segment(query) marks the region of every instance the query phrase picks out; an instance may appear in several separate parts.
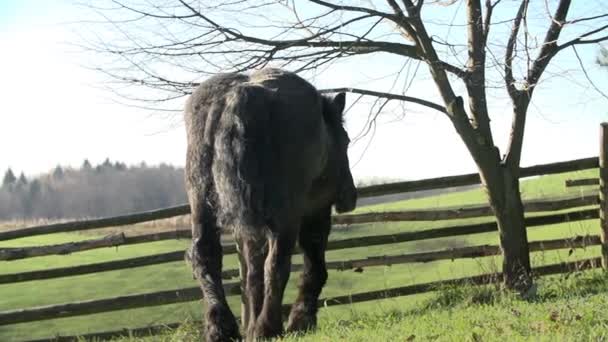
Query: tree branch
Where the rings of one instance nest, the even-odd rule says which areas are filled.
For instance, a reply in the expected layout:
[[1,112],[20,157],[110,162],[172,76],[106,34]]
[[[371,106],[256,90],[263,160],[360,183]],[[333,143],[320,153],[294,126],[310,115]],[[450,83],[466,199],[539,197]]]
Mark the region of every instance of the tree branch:
[[508,93],[514,103],[520,95],[515,85],[515,79],[513,75],[513,70],[512,66],[514,57],[515,46],[517,38],[523,17],[527,9],[528,4],[528,0],[522,0],[521,4],[515,17],[513,21],[512,29],[507,43],[505,55],[505,65],[504,69],[505,75],[505,83]]
[[[287,49],[293,47],[311,47],[315,48],[330,47],[339,47],[346,50],[350,50],[364,53],[377,52],[381,51],[400,55],[412,58],[417,58],[416,50],[414,46],[390,42],[378,41],[363,41],[359,40],[351,41],[337,41],[323,40],[321,41],[313,40],[332,31],[327,30],[305,38],[294,40],[276,40],[264,39],[246,35],[231,29],[223,27],[195,9],[183,0],[179,0],[182,5],[186,7],[198,17],[211,25],[217,30],[232,38],[246,42],[258,44],[273,47],[275,51]],[[331,8],[352,10],[355,7],[346,6],[346,8],[318,0],[308,0]],[[386,14],[381,14],[377,12],[379,16],[386,17]],[[343,24],[333,30],[345,26]],[[370,11],[375,13],[377,11]]]
[[374,16],[378,16],[395,21],[395,17],[392,14],[379,11],[368,8],[362,7],[351,6],[339,5],[331,3],[326,1],[318,0],[308,0],[308,1],[325,7],[334,10],[341,10],[355,12],[360,12],[370,14]]
[[559,36],[566,21],[566,17],[572,0],[560,0],[559,4],[553,17],[552,22],[547,32],[541,51],[528,72],[527,83],[528,81],[528,93],[532,92],[546,67],[559,50],[557,43]]
[[558,50],[562,50],[566,48],[574,45],[589,44],[600,43],[600,42],[608,40],[608,35],[600,37],[593,39],[583,40],[583,38],[587,37],[600,32],[604,30],[608,29],[608,24],[598,28],[581,35],[578,37],[567,42],[563,44],[559,45]]
[[548,64],[555,55],[559,51],[557,41],[565,23],[571,0],[560,0],[554,15],[550,26],[547,31],[544,41],[538,56],[534,61],[528,72],[527,82],[526,86],[513,102],[513,115],[511,135],[508,145],[507,153],[504,162],[511,170],[517,174],[520,162],[523,142],[527,110],[537,83]]
[[484,26],[484,46],[486,45],[488,40],[490,28],[491,26],[491,20],[494,8],[501,2],[501,0],[497,0],[493,5],[491,1],[492,0],[486,0],[485,6],[486,8],[486,15],[485,13],[483,28]]
[[438,111],[442,113],[447,115],[448,113],[445,107],[443,107],[435,103],[425,100],[419,98],[396,94],[387,93],[368,90],[356,88],[346,87],[341,88],[337,88],[323,89],[319,91],[322,93],[326,93],[347,92],[365,95],[367,95],[394,100],[397,100],[415,103]]
[[475,119],[474,126],[485,138],[483,142],[492,147],[494,144],[490,128],[490,123],[487,106],[485,77],[486,57],[485,51],[486,45],[482,16],[481,4],[481,0],[467,0],[467,12],[468,44],[468,61],[467,63],[469,76],[465,81],[469,98],[470,111],[472,116]]

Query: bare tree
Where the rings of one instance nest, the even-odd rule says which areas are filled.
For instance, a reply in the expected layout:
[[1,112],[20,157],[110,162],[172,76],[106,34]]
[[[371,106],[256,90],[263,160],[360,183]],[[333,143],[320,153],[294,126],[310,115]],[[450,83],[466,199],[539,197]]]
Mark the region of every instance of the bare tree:
[[[98,68],[122,85],[163,91],[166,95],[147,98],[139,92],[132,97],[160,104],[187,95],[202,77],[221,71],[243,71],[266,66],[270,64],[302,72],[320,70],[334,63],[353,58],[382,58],[387,55],[425,64],[441,99],[441,103],[405,95],[354,88],[341,89],[390,101],[412,102],[442,113],[449,119],[475,161],[498,223],[505,283],[510,288],[526,290],[531,283],[529,250],[519,185],[519,171],[527,112],[534,93],[549,65],[561,51],[608,40],[608,5],[602,2],[578,1],[579,9],[571,9],[572,0],[547,0],[543,2],[487,0],[428,0],[345,1],[315,0],[202,1],[182,0],[166,1],[161,3],[115,0],[102,5],[90,4],[112,28],[115,36],[89,41],[88,48],[111,57],[111,63]],[[488,93],[501,89],[510,98],[512,118],[507,147],[503,154],[498,150],[490,125]],[[418,74],[412,72],[399,80],[409,84]],[[452,17],[441,15],[448,7],[454,8]],[[395,64],[397,75],[404,68]]]

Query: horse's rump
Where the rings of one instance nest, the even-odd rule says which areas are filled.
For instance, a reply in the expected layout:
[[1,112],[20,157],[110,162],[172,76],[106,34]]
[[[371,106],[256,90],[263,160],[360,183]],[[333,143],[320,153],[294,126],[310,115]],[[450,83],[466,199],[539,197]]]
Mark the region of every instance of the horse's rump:
[[272,170],[270,165],[271,145],[270,118],[271,114],[272,100],[270,91],[260,86],[244,83],[231,88],[225,96],[225,106],[215,132],[214,145],[214,160],[212,170],[213,179],[218,201],[216,209],[219,222],[222,226],[229,227],[240,232],[255,227],[266,226],[265,221],[268,215],[266,190]]

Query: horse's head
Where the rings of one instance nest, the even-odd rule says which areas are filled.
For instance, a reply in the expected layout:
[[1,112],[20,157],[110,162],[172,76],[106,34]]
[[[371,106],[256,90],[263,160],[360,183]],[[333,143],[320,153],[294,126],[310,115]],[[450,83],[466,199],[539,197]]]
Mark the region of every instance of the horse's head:
[[345,93],[340,93],[332,97],[325,97],[324,106],[324,115],[331,137],[331,145],[329,149],[330,152],[328,160],[335,180],[332,185],[335,186],[335,197],[334,202],[335,208],[338,213],[348,212],[355,209],[357,200],[357,193],[349,166],[349,161],[347,151],[350,140],[344,127],[343,116],[343,112],[345,105]]

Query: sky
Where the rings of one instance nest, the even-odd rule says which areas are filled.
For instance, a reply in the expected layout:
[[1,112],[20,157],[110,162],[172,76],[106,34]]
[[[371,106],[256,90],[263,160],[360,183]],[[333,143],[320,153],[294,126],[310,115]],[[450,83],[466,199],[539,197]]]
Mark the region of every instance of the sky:
[[[168,163],[179,166],[184,165],[186,138],[180,115],[167,116],[121,104],[113,94],[101,88],[106,80],[98,73],[82,66],[90,65],[91,54],[82,54],[73,43],[77,38],[73,30],[79,26],[65,24],[81,16],[82,8],[66,0],[53,1],[37,0],[1,0],[0,5],[0,134],[0,173],[10,167],[15,172],[33,176],[50,170],[57,165],[79,167],[85,158],[96,164],[107,158],[132,164],[144,161],[148,164]],[[475,165],[447,118],[422,107],[407,104],[404,117],[398,107],[391,108],[398,114],[383,116],[375,134],[355,143],[350,150],[351,165],[356,179],[378,178],[411,179],[444,176],[475,171]],[[527,123],[522,166],[596,156],[599,148],[599,122],[608,121],[608,99],[599,96],[583,77],[575,57],[570,53],[555,62],[564,73],[575,75],[572,82],[560,80],[556,72],[546,79],[536,93]],[[384,75],[384,66],[359,60],[364,66],[345,63],[334,69],[331,75],[318,75],[312,81],[318,88],[360,86],[362,79],[367,80],[365,88],[386,84],[386,80],[373,81]],[[495,99],[491,108],[492,126],[497,144],[504,150],[511,118],[508,98]],[[608,70],[601,69],[592,63],[598,50],[597,45],[578,50],[591,78],[599,89],[608,94]],[[353,136],[363,128],[368,110],[358,103],[346,117],[349,133]],[[413,83],[407,94],[440,103],[432,84],[428,78]],[[348,94],[350,102],[356,97]]]

